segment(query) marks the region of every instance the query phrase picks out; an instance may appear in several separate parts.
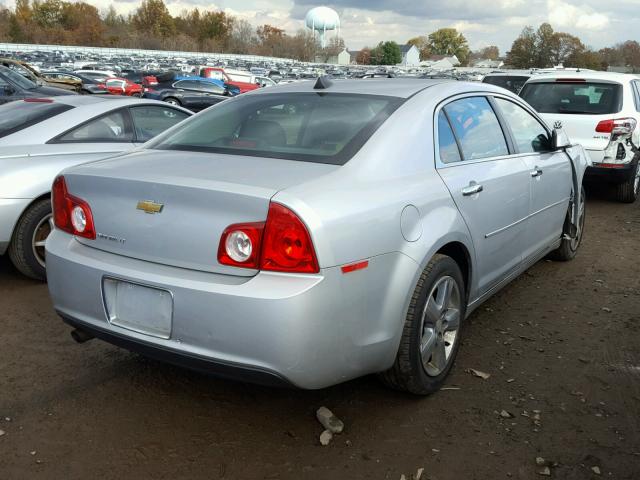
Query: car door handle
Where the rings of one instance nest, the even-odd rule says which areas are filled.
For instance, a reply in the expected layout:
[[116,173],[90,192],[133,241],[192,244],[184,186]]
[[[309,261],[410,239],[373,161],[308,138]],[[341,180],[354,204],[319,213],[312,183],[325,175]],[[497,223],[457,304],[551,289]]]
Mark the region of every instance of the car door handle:
[[479,193],[483,191],[483,186],[480,184],[475,183],[471,182],[469,186],[462,189],[462,192],[463,196],[470,196]]
[[537,177],[542,175],[543,173],[542,169],[541,169],[536,166],[535,169],[530,172],[530,175],[533,177]]

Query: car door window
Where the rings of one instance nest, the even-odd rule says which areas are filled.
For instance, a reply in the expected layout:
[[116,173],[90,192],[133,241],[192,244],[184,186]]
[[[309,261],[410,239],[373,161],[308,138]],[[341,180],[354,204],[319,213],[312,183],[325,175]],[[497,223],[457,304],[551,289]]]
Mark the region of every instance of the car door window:
[[177,81],[174,85],[173,84],[174,88],[183,89],[196,89],[198,86],[198,82],[196,81],[187,80]]
[[200,89],[209,93],[220,94],[224,94],[224,88],[210,82],[198,81],[199,89]]
[[128,126],[123,112],[117,111],[93,120],[83,125],[68,132],[58,139],[59,142],[83,142],[87,143],[108,142],[131,142],[134,136]]
[[460,144],[463,160],[473,160],[507,155],[509,152],[505,138],[495,113],[485,97],[467,97],[447,104],[444,109],[451,123],[454,132]]
[[551,150],[551,141],[547,131],[538,120],[523,108],[510,101],[500,98],[494,98],[497,104],[511,130],[518,152],[523,153],[543,152]]
[[441,110],[438,115],[438,134],[439,156],[441,161],[446,164],[453,163],[461,161],[460,153],[457,145],[456,140],[448,120],[443,110]]
[[188,117],[189,115],[179,110],[167,107],[153,106],[144,106],[140,107],[135,107],[130,109],[134,125],[136,136],[136,141],[140,142],[144,142],[152,138]]

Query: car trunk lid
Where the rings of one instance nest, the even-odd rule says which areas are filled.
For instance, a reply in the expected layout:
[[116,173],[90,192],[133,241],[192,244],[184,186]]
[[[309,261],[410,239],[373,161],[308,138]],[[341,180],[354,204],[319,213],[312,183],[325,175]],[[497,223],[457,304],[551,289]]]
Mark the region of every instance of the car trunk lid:
[[265,221],[270,200],[277,191],[329,173],[340,167],[332,165],[264,158],[177,151],[142,150],[123,157],[76,168],[65,176],[70,193],[88,202],[92,210],[97,236],[95,240],[77,238],[83,244],[117,254],[162,264],[197,270],[247,276],[255,275],[257,271],[221,265],[217,262],[218,243],[225,228],[236,223]]

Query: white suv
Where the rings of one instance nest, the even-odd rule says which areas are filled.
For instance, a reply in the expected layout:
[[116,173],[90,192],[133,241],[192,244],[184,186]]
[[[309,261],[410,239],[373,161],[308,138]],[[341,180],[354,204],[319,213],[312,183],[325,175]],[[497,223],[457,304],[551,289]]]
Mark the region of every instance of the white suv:
[[637,76],[625,74],[587,71],[578,71],[536,75],[527,81],[519,95],[536,109],[550,126],[562,127],[573,142],[582,144],[590,155],[593,165],[587,170],[586,179],[596,179],[616,184],[618,201],[630,203],[636,200],[640,186],[640,174],[638,146],[640,142],[640,80]]

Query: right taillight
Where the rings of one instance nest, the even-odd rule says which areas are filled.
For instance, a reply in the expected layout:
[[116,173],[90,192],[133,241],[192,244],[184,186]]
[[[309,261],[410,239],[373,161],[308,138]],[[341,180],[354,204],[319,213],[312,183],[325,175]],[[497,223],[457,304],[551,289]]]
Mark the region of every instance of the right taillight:
[[68,192],[65,180],[63,176],[58,176],[54,181],[52,188],[52,202],[54,223],[57,228],[73,235],[95,240],[96,235],[91,208],[87,202],[79,198],[72,195]]
[[300,218],[292,211],[283,205],[272,202],[270,204],[266,222],[235,224],[226,228],[221,237],[218,249],[218,262],[224,265],[280,272],[299,273],[319,273],[319,267],[311,238],[307,228]]
[[611,119],[603,120],[598,123],[596,127],[596,132],[603,133],[609,133],[613,135],[629,135],[635,130],[637,123],[634,118],[621,118],[619,119]]

